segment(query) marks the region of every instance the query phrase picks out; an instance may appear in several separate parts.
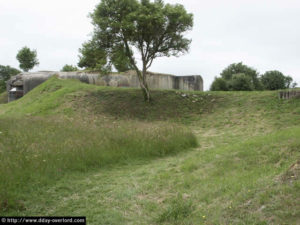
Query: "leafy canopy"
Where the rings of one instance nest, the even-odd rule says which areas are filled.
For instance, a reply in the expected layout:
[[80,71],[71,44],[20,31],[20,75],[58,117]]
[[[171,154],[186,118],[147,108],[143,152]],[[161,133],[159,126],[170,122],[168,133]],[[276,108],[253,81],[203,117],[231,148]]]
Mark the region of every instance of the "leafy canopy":
[[18,75],[16,74],[20,73],[20,71],[16,69],[9,66],[6,66],[0,65],[0,93],[4,91],[5,91],[6,87],[6,85],[5,81],[9,80],[11,76]]
[[259,73],[254,69],[240,62],[241,63],[235,63],[231,64],[227,67],[220,73],[221,77],[220,78],[216,77],[212,84],[210,88],[213,91],[245,91],[258,90],[262,90],[262,86],[258,76],[259,76]]
[[[178,56],[188,51],[191,40],[183,37],[184,33],[192,28],[193,24],[193,15],[186,12],[185,8],[181,5],[177,4],[176,5],[166,4],[161,0],[149,1],[151,0],[102,0],[91,15],[94,27],[94,31],[92,40],[84,44],[80,52],[82,55],[80,59],[79,66],[93,66],[97,65],[102,68],[110,68],[112,64],[118,69],[134,69],[139,77],[141,86],[148,99],[150,98],[148,87],[146,80],[146,71],[151,66],[154,59],[158,57],[169,56]],[[142,67],[141,71],[138,67],[137,59],[141,60]],[[96,55],[93,62],[92,55]],[[139,53],[139,57],[135,56]]]
[[250,77],[243,73],[233,74],[232,78],[229,83],[229,90],[236,91],[250,91],[254,90],[254,86],[252,82],[251,77]]
[[[122,46],[116,47],[113,52],[109,55],[108,54],[101,46],[98,40],[93,39],[83,44],[82,48],[79,49],[80,54],[79,57],[79,61],[78,66],[82,68],[104,72],[108,72],[113,69],[111,68],[112,64],[119,72],[122,72],[127,71],[131,69],[128,58],[126,58],[125,52],[123,47]],[[110,63],[109,63],[108,56],[110,60]]]
[[235,63],[231,64],[221,72],[221,78],[216,77],[211,86],[209,90],[216,91],[244,91],[261,90],[265,89],[266,90],[274,90],[290,88],[294,88],[298,83],[293,83],[293,78],[289,76],[286,76],[279,71],[276,70],[272,71],[267,71],[266,73],[259,77],[259,73],[256,70],[241,63]]
[[261,89],[261,85],[260,85],[258,77],[259,73],[254,69],[246,65],[245,65],[241,62],[237,63],[235,63],[231,64],[220,73],[221,77],[228,81],[233,79],[233,76],[236,74],[243,74],[248,77],[250,78],[250,82],[252,83],[253,88],[257,90]]
[[37,54],[36,50],[31,50],[27,47],[23,47],[18,53],[16,57],[20,64],[19,66],[23,71],[27,72],[33,68],[34,66],[39,65],[38,59],[37,58]]
[[215,79],[211,85],[210,90],[213,91],[228,91],[228,83],[224,78],[218,77],[220,78],[215,77]]
[[265,89],[270,90],[276,90],[281,89],[292,88],[296,86],[296,82],[292,84],[293,79],[289,76],[286,76],[282,73],[280,71],[274,70],[275,71],[270,71],[264,72],[266,73],[261,76],[261,81]]

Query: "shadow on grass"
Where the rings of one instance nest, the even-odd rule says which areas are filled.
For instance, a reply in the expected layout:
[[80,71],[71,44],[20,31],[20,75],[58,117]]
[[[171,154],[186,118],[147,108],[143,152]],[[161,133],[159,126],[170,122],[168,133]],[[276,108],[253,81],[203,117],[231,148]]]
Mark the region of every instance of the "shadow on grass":
[[169,120],[179,122],[186,122],[198,119],[203,113],[210,113],[214,105],[214,101],[216,101],[217,97],[208,94],[197,92],[162,91],[155,90],[151,91],[152,97],[152,101],[149,103],[144,101],[140,90],[136,89],[129,89],[121,88],[123,89],[109,90],[104,90],[92,92],[87,95],[79,101],[75,101],[78,107],[83,104],[96,114],[105,114],[109,116],[112,116],[118,119],[134,119],[148,121],[160,121]]

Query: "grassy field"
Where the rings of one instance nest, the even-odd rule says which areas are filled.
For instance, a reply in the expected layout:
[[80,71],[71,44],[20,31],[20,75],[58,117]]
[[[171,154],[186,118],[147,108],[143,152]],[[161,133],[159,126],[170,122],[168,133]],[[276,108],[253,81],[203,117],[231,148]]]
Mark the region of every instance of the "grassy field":
[[0,105],[0,208],[1,215],[13,215],[86,216],[89,224],[300,224],[300,218],[300,99],[279,100],[276,92],[205,92],[153,91],[153,103],[144,103],[139,89],[101,87],[83,84],[76,81],[52,78],[17,101]]

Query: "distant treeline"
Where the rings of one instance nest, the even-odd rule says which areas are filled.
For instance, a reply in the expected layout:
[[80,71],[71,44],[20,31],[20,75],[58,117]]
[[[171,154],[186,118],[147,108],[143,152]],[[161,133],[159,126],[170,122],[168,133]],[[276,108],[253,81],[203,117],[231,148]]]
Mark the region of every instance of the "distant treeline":
[[293,88],[298,84],[293,81],[293,77],[284,75],[282,72],[276,70],[268,71],[261,75],[254,69],[240,62],[241,63],[234,63],[230,65],[221,72],[220,77],[216,77],[211,86],[210,91],[242,91],[265,90],[275,90],[282,89]]

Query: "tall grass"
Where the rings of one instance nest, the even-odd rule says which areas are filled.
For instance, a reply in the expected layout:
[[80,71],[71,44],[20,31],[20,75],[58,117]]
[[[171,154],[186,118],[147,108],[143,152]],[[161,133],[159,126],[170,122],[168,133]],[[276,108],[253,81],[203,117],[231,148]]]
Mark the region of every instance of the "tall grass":
[[196,139],[192,133],[180,127],[169,124],[158,125],[154,124],[151,125],[139,122],[121,122],[109,123],[105,122],[91,123],[69,121],[46,118],[37,118],[28,117],[21,119],[0,119],[0,201],[2,210],[4,209],[18,207],[18,201],[23,192],[29,191],[33,189],[37,186],[45,185],[52,182],[67,173],[73,171],[86,171],[92,168],[99,168],[113,164],[124,163],[131,163],[134,159],[158,157],[177,152],[197,145]]

